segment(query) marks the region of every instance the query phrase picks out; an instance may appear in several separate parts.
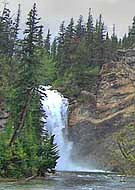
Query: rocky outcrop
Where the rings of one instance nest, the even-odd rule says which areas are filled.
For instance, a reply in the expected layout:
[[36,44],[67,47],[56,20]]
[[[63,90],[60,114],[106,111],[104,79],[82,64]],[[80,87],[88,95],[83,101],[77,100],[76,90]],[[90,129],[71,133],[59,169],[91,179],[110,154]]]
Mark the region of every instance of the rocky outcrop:
[[125,126],[129,124],[135,124],[135,50],[129,50],[127,51],[119,50],[117,54],[116,60],[111,62],[104,65],[102,70],[100,83],[98,91],[97,96],[86,91],[82,91],[78,99],[72,103],[70,107],[69,122],[69,138],[74,142],[73,159],[79,158],[81,163],[83,159],[83,163],[96,165],[99,168],[111,169],[113,170],[115,166],[114,166],[111,153],[113,149],[118,149],[117,144],[113,141],[113,137],[116,132],[121,130]]

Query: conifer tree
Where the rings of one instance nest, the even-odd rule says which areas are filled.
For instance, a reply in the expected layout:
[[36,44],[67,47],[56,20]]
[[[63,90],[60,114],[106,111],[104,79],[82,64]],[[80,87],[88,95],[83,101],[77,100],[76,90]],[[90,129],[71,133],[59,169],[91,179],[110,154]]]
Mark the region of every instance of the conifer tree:
[[55,37],[54,39],[51,46],[51,58],[55,61],[56,61],[57,53],[57,39]]
[[11,32],[13,22],[10,15],[10,11],[7,7],[6,9],[6,5],[5,5],[1,16],[0,19],[0,32],[1,30],[0,34],[1,32],[0,39],[1,43],[0,44],[0,53],[5,55],[9,55],[11,51],[12,47],[12,44],[10,40],[11,40],[12,33]]
[[74,21],[72,17],[70,21],[70,22],[66,28],[65,34],[64,49],[64,67],[69,68],[71,67],[74,62],[74,56],[76,47],[75,34]]
[[[20,79],[17,90],[17,95],[16,99],[18,102],[18,106],[19,112],[15,114],[19,115],[16,119],[18,120],[15,122],[19,123],[16,125],[15,131],[12,137],[10,144],[14,144],[18,134],[17,134],[23,127],[26,115],[30,102],[32,98],[32,93],[37,89],[39,85],[37,75],[36,77],[38,70],[38,65],[40,69],[40,65],[37,59],[36,58],[35,52],[38,42],[38,30],[40,29],[39,22],[40,19],[37,16],[36,4],[34,3],[33,7],[29,13],[28,18],[28,20],[26,24],[27,26],[27,28],[24,33],[25,35],[23,45],[23,55],[20,67]],[[22,93],[22,95],[20,98],[20,93]],[[19,121],[18,119],[19,117]]]
[[47,35],[45,41],[45,50],[48,55],[50,55],[50,39],[51,35],[50,32],[50,28],[47,33]]
[[116,34],[116,30],[115,32],[116,28],[115,30],[115,25],[113,25],[113,33],[111,37],[112,43],[112,54],[114,54],[118,48],[118,40]]
[[133,46],[135,43],[135,17],[134,15],[133,20],[132,27],[130,29],[128,35],[128,39],[129,47]]
[[86,44],[88,51],[88,59],[87,64],[90,65],[88,66],[93,65],[94,57],[94,50],[95,52],[94,47],[94,31],[93,18],[91,13],[91,9],[89,9],[88,18],[86,25],[86,35],[85,40],[86,38]]
[[62,24],[61,23],[60,27],[57,39],[58,43],[57,52],[57,63],[56,67],[57,65],[58,74],[61,73],[62,68],[61,67],[63,64],[65,56],[65,48],[64,50],[65,42],[65,24],[63,21]]
[[59,33],[57,38],[58,42],[58,46],[57,50],[58,48],[57,57],[58,61],[61,65],[62,61],[62,58],[64,53],[63,48],[64,48],[65,36],[65,26],[63,21],[62,24],[60,26]]
[[81,39],[84,38],[85,32],[85,27],[83,23],[83,17],[84,16],[80,15],[79,20],[78,19],[77,24],[75,28],[76,28],[75,31],[75,35],[76,41],[77,39],[79,43]]
[[105,41],[104,43],[105,53],[104,57],[105,55],[104,59],[105,57],[105,62],[107,62],[111,60],[113,55],[112,54],[112,42],[110,38],[109,39],[109,35],[107,31]]
[[66,28],[65,36],[66,40],[70,40],[74,38],[75,32],[74,25],[74,21],[72,17],[70,21],[70,22]]
[[15,22],[15,26],[14,39],[16,40],[18,36],[20,28],[19,27],[20,21],[21,7],[19,3],[18,7],[18,11],[17,16]]
[[37,34],[38,40],[38,46],[39,48],[43,48],[44,44],[43,35],[43,25],[40,25],[39,27],[38,36]]
[[91,13],[91,9],[89,9],[88,19],[87,24],[86,36],[86,40],[88,45],[91,44],[92,44],[93,40],[94,27],[93,24],[93,18]]
[[99,18],[96,22],[95,33],[95,40],[94,38],[95,42],[95,49],[96,57],[95,61],[99,66],[101,70],[103,63],[104,65],[104,50],[105,34],[104,23],[102,21],[102,15],[100,14]]

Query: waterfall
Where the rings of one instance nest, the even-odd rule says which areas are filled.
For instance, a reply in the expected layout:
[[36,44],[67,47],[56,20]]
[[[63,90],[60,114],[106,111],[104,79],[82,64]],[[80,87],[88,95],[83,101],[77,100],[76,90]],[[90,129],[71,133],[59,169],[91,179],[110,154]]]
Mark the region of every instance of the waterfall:
[[69,142],[67,138],[67,130],[68,104],[68,99],[63,97],[58,91],[54,90],[50,90],[49,88],[50,87],[46,88],[45,93],[47,96],[46,98],[45,96],[43,101],[42,99],[43,108],[47,115],[45,127],[50,135],[55,135],[55,136],[54,140],[58,147],[59,151],[60,158],[59,159],[56,168],[58,170],[71,170],[72,168],[72,163],[70,158],[70,154],[72,147],[72,142]]
[[74,163],[71,158],[71,154],[73,143],[68,140],[68,132],[67,127],[68,121],[67,123],[68,117],[68,107],[69,103],[67,98],[66,98],[62,95],[56,90],[51,90],[50,87],[42,87],[46,90],[44,91],[47,96],[42,100],[43,108],[43,109],[46,113],[47,116],[46,121],[45,127],[50,135],[55,135],[55,136],[54,140],[57,145],[59,150],[59,154],[60,158],[58,160],[57,167],[56,165],[56,170],[63,171],[99,171],[92,167],[92,163],[90,168],[89,169],[87,168],[81,167],[80,164]]

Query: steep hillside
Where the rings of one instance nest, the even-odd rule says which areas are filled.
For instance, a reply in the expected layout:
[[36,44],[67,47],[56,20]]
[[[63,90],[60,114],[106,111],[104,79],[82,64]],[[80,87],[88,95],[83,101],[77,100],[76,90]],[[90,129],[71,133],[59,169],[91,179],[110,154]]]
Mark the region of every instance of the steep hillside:
[[123,165],[115,160],[115,153],[113,158],[112,155],[115,149],[117,151],[120,159],[121,157],[121,153],[115,140],[114,139],[115,134],[119,133],[126,126],[130,124],[135,125],[135,50],[129,50],[127,51],[118,51],[115,61],[105,64],[102,70],[100,83],[99,86],[97,96],[86,91],[82,91],[78,99],[71,104],[69,118],[69,137],[74,143],[73,158],[79,157],[80,161],[83,160],[88,164],[95,164],[98,168],[102,168],[114,170],[119,170]]

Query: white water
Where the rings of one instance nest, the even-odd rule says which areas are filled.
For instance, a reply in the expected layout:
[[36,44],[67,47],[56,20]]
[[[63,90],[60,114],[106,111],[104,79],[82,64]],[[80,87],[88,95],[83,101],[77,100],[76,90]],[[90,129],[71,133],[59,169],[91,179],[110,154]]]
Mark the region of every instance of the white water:
[[77,163],[73,163],[72,159],[71,158],[72,142],[69,142],[67,137],[68,133],[67,129],[68,109],[68,99],[64,98],[58,91],[54,90],[50,90],[50,87],[43,87],[47,90],[45,90],[45,94],[47,95],[42,101],[44,111],[45,111],[47,116],[45,128],[47,129],[49,134],[51,135],[55,135],[55,139],[54,137],[55,142],[58,146],[59,152],[60,157],[57,164],[56,169],[62,171],[88,171],[99,172],[99,170],[92,170],[95,168],[91,167],[88,169],[89,168],[84,168],[80,166],[77,165]]
[[46,122],[47,122],[45,127],[50,135],[55,135],[55,139],[54,137],[55,142],[58,146],[60,158],[59,158],[56,169],[59,170],[69,170],[69,168],[71,165],[70,153],[72,148],[72,143],[67,140],[67,128],[68,104],[68,100],[62,96],[59,92],[55,90],[51,90],[47,89],[45,92],[47,96],[48,97],[45,97],[42,103],[43,103],[43,108],[46,113],[47,117]]

